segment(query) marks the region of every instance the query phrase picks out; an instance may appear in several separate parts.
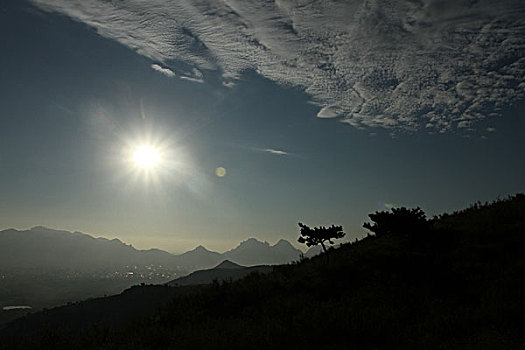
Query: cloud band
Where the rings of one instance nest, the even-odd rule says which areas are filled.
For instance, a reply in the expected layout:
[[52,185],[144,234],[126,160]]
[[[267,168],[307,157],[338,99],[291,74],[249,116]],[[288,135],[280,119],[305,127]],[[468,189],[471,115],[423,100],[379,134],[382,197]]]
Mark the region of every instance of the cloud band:
[[[508,104],[523,99],[525,95],[525,4],[522,0],[481,1],[434,0],[408,1],[350,0],[346,1],[266,0],[182,0],[178,1],[154,0],[143,2],[128,0],[113,2],[98,0],[31,0],[44,10],[60,12],[95,28],[101,35],[118,41],[159,62],[184,61],[201,70],[218,70],[230,80],[224,84],[230,84],[246,70],[252,69],[277,83],[304,89],[320,108],[319,117],[329,118],[340,117],[344,123],[357,127],[382,127],[392,129],[446,131],[471,127],[477,121],[494,115]],[[191,76],[186,78],[201,81],[202,76]]]

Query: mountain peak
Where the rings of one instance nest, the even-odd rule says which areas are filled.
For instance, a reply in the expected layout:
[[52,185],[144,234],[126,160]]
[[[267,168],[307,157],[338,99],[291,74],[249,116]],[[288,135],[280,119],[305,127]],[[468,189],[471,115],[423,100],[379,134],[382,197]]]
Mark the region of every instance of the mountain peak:
[[291,243],[287,240],[283,239],[281,239],[273,246],[276,247],[293,247]]
[[38,225],[40,226],[35,226],[31,228],[30,227],[30,231],[55,231],[55,230],[48,228],[44,226]]
[[202,245],[197,246],[194,250],[193,248],[193,251],[205,252],[209,252],[209,250]]
[[215,269],[241,269],[245,267],[228,260],[224,260],[224,261],[219,264],[220,265],[215,266]]
[[39,225],[40,226],[34,226],[27,231],[41,233],[56,234],[60,234],[73,235],[73,233],[69,231],[64,230],[60,230],[54,229]]
[[238,247],[234,249],[242,248],[263,247],[270,247],[269,243],[265,241],[266,242],[262,242],[258,240],[255,238],[248,238],[248,239],[240,243]]
[[249,266],[265,264],[269,265],[274,264],[281,264],[296,260],[299,258],[300,250],[296,249],[287,240],[280,240],[277,244],[272,246],[266,241],[262,242],[254,238],[250,238],[240,243],[236,248],[235,248],[224,253],[222,257],[236,261],[237,261],[244,265]]

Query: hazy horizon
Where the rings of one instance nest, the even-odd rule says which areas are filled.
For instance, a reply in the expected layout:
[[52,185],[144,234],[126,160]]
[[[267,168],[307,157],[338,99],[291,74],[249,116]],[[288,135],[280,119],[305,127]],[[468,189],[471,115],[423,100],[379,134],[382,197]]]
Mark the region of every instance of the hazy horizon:
[[[25,228],[9,227],[0,227],[0,231],[12,229],[19,231],[27,231],[35,228],[42,227],[46,229],[57,231],[66,231],[72,233],[78,232],[80,233],[89,235],[95,238],[104,238],[110,240],[117,239],[126,244],[131,244],[135,249],[139,250],[160,249],[176,255],[181,254],[194,249],[200,246],[203,246],[210,251],[221,253],[223,253],[235,248],[241,243],[253,238],[261,242],[265,242],[272,246],[276,244],[282,239],[284,239],[291,243],[294,247],[304,252],[305,252],[310,248],[297,242],[297,240],[292,240],[281,237],[273,241],[269,241],[266,239],[254,236],[247,236],[239,241],[231,242],[222,240],[213,246],[209,243],[214,243],[210,241],[199,243],[189,239],[187,245],[180,245],[180,241],[174,244],[171,250],[169,244],[166,245],[166,239],[161,240],[166,246],[152,246],[146,245],[151,243],[151,239],[146,240],[147,243],[143,246],[140,245],[140,237],[128,239],[123,239],[117,235],[97,233],[93,232],[87,232],[75,229],[66,229],[53,227],[49,227],[44,225],[39,225]],[[132,243],[136,241],[139,243]],[[342,241],[337,243],[342,243]]]

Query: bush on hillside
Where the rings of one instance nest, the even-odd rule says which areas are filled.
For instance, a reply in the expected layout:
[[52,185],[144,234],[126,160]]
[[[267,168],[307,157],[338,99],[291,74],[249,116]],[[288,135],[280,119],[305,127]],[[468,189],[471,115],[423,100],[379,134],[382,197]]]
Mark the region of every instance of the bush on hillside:
[[376,212],[368,215],[374,224],[364,222],[363,227],[373,232],[376,236],[393,235],[397,235],[401,234],[410,235],[425,231],[430,227],[429,221],[427,221],[425,213],[419,207],[410,209],[403,207],[399,208],[392,208],[391,212],[385,211]]

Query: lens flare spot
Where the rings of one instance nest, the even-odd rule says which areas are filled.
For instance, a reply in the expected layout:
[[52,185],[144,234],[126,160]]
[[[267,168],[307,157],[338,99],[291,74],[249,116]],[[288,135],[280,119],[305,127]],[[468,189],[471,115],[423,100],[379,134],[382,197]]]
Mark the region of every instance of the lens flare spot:
[[226,169],[223,167],[219,167],[215,169],[215,173],[217,177],[224,177],[226,174]]
[[397,205],[383,201],[380,200],[378,203],[378,207],[383,207],[387,209],[389,209],[396,208],[397,206]]

